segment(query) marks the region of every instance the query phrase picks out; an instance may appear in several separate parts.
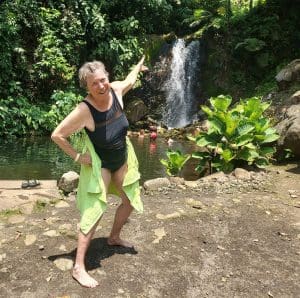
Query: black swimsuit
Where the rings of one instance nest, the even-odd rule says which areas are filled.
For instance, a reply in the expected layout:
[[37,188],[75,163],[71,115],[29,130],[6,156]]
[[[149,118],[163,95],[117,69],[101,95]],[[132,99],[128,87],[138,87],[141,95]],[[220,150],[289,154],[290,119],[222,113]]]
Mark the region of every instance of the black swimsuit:
[[126,137],[129,124],[115,93],[113,89],[111,89],[113,100],[111,108],[106,111],[102,112],[98,110],[86,100],[82,100],[89,108],[95,124],[95,130],[91,131],[86,128],[85,129],[90,139],[94,146],[95,150],[102,162],[102,168],[106,168],[114,172],[120,168],[127,160],[127,156]]

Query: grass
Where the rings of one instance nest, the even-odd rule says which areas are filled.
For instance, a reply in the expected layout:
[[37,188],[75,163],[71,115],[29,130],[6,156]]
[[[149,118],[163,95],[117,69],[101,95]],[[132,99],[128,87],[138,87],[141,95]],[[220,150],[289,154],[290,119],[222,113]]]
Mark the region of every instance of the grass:
[[22,214],[21,210],[19,209],[7,209],[0,211],[0,217],[3,217],[1,218],[6,217],[4,218],[9,217],[13,215],[18,215]]

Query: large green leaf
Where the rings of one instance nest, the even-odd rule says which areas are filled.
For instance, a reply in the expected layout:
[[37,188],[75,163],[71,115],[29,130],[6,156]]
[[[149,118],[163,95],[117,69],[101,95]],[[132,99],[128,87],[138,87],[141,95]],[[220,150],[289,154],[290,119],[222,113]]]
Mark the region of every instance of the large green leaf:
[[249,122],[247,123],[243,122],[245,123],[239,125],[237,128],[237,134],[238,136],[242,136],[247,134],[255,129],[255,127],[251,124]]
[[209,116],[212,116],[213,114],[213,112],[209,107],[205,106],[201,106],[201,108],[203,111],[204,112]]
[[269,163],[268,159],[266,158],[261,157],[255,160],[255,165],[260,168],[265,168]]
[[276,152],[275,148],[271,147],[264,147],[260,148],[259,154],[262,156],[271,156]]
[[238,127],[238,123],[239,123],[238,119],[231,117],[233,116],[229,113],[227,114],[226,115],[225,119],[226,129],[226,133],[228,137],[232,136],[235,132],[236,128]]
[[258,119],[258,120],[254,122],[255,129],[257,133],[261,133],[265,131],[269,126],[269,122],[271,122],[266,118],[262,118]]
[[212,133],[213,134],[202,134],[196,138],[196,142],[197,146],[202,147],[204,147],[211,144],[214,145],[216,145],[218,142],[220,138],[220,136],[216,134]]
[[229,96],[220,95],[217,97],[213,97],[209,100],[215,111],[219,111],[226,112],[232,101],[232,98]]
[[232,160],[235,156],[235,154],[230,149],[227,149],[223,150],[223,151],[221,155],[226,163],[227,162],[228,162]]
[[248,134],[249,135],[243,135],[237,138],[236,141],[237,146],[242,146],[252,142],[253,140],[253,136]]
[[211,130],[209,131],[211,132],[216,131],[220,134],[224,134],[226,126],[225,125],[221,120],[215,117],[212,117],[209,121],[208,119],[209,126]]
[[246,148],[244,148],[238,153],[237,157],[240,159],[244,160],[248,162],[252,162],[256,159],[255,158],[259,157],[259,155],[256,151],[245,147]]
[[278,139],[279,139],[280,136],[277,134],[269,134],[268,136],[267,134],[262,142],[263,143],[270,143],[276,141]]

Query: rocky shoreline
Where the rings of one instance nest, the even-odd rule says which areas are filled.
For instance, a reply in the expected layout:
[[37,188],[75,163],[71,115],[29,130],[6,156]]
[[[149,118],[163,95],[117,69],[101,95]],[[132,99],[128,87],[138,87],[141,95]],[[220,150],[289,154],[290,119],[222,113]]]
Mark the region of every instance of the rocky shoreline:
[[[297,297],[299,292],[300,216],[300,190],[299,165],[271,167],[261,172],[238,171],[230,175],[220,173],[194,181],[185,181],[179,178],[161,178],[146,182],[142,195],[145,206],[144,214],[133,214],[124,228],[123,237],[135,243],[134,250],[108,246],[106,241],[112,224],[114,211],[119,202],[116,197],[109,197],[108,209],[100,223],[87,255],[87,269],[101,283],[97,289],[85,289],[73,280],[70,273],[74,261],[79,215],[75,206],[75,197],[73,193],[63,197],[56,187],[51,190],[57,192],[51,196],[42,181],[40,189],[15,190],[15,197],[30,205],[35,200],[33,207],[28,210],[19,207],[0,212],[0,297],[202,297]],[[2,203],[9,190],[1,184],[0,194]]]

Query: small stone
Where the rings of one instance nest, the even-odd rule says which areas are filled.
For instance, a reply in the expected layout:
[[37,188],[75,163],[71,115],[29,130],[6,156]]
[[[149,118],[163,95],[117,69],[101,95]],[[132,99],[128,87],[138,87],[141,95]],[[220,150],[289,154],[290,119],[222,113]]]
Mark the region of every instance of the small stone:
[[4,254],[0,254],[0,262],[2,262],[6,257],[6,253],[2,253]]
[[33,213],[35,203],[34,202],[30,202],[25,204],[24,204],[20,206],[20,210],[22,213],[27,215],[32,214],[32,211]]
[[160,227],[162,228],[158,228],[154,230],[154,233],[157,238],[158,239],[156,239],[151,243],[159,243],[160,240],[165,236],[166,236],[166,231],[165,233],[164,227]]
[[32,234],[27,234],[29,235],[26,235],[24,242],[26,246],[29,246],[33,244],[37,239],[37,238],[36,236]]
[[59,226],[58,230],[71,230],[72,228],[72,224],[63,224]]
[[73,260],[68,258],[59,258],[55,260],[54,263],[56,266],[58,268],[63,271],[66,271],[72,269],[73,265]]
[[43,233],[43,235],[50,237],[58,237],[59,235],[59,233],[55,230],[50,230],[48,231]]
[[39,248],[39,250],[42,250],[40,251],[44,250],[44,245],[40,245]]
[[181,217],[181,214],[179,212],[175,212],[173,213],[164,215],[162,214],[157,214],[156,217],[158,219],[164,220],[167,219],[172,219]]
[[234,175],[237,179],[242,180],[250,180],[251,178],[251,174],[247,170],[240,168],[236,168],[233,172]]
[[197,188],[199,184],[198,183],[197,179],[196,181],[185,181],[185,185],[190,188]]
[[106,276],[107,275],[105,271],[100,269],[98,269],[96,270],[97,274],[98,274],[102,276]]
[[62,201],[60,201],[56,204],[55,205],[56,208],[66,208],[70,206],[67,202],[60,200]]
[[194,208],[199,209],[203,209],[205,207],[203,203],[201,201],[192,199],[193,198],[188,198],[185,200],[186,204],[187,204],[193,207]]
[[218,244],[217,249],[221,250],[225,250],[225,248],[221,246],[219,246]]
[[120,294],[124,294],[126,292],[122,289],[118,289],[118,293]]
[[61,251],[65,251],[63,252],[67,251],[66,246],[62,244],[61,246],[60,244],[59,250]]
[[25,217],[20,215],[13,215],[9,217],[8,222],[12,224],[15,224],[20,223],[25,221]]

